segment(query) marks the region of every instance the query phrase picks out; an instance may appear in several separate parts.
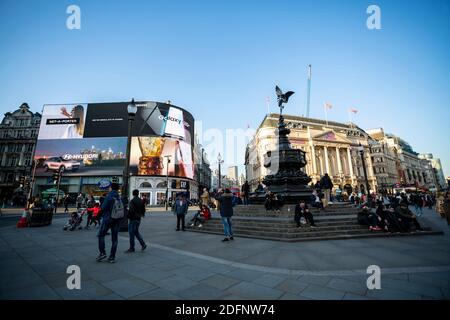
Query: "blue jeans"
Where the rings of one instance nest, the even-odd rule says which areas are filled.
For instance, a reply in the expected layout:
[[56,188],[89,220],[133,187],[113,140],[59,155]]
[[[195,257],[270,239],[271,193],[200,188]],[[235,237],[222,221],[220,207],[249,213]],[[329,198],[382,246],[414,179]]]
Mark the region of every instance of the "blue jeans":
[[131,250],[135,250],[135,236],[143,248],[145,245],[145,243],[142,237],[139,232],[140,219],[136,220],[130,220],[128,230],[129,228],[130,248]]
[[233,236],[232,226],[232,222],[231,217],[221,217],[223,225],[224,225],[224,233],[226,237],[230,237]]
[[105,247],[105,237],[109,229],[111,229],[111,239],[112,243],[111,248],[110,257],[115,258],[116,253],[118,244],[118,235],[120,224],[121,219],[107,219],[103,218],[97,235],[99,240],[98,244],[100,253],[106,254]]

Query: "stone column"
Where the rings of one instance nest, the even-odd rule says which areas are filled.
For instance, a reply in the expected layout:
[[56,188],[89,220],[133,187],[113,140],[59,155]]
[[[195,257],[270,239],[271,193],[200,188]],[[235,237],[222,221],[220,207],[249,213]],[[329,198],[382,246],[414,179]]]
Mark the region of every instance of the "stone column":
[[348,163],[349,167],[350,174],[351,178],[352,184],[354,183],[354,175],[352,162],[350,148],[347,148]]
[[325,165],[326,173],[328,173],[328,175],[330,175],[329,164],[328,153],[327,146],[324,146]]
[[317,175],[318,173],[316,161],[315,148],[312,144],[312,142],[310,146],[311,152],[312,161],[313,169],[313,175]]
[[338,147],[336,147],[336,153],[338,168],[339,174],[343,174],[342,167],[340,156],[340,148]]

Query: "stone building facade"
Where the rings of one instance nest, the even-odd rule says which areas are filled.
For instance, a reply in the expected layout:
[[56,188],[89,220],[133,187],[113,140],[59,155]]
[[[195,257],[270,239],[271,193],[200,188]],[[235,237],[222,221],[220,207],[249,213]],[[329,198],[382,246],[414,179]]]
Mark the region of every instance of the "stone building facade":
[[27,103],[23,103],[16,111],[5,113],[4,117],[0,125],[0,199],[11,198],[15,190],[20,187],[19,181],[21,176],[30,177],[32,169],[32,159],[37,138],[41,117],[41,113],[33,113],[30,109]]
[[[311,178],[313,183],[317,182],[325,173],[329,174],[335,186],[348,191],[365,191],[365,182],[360,152],[358,150],[359,145],[363,146],[369,184],[372,191],[377,190],[377,181],[373,169],[372,159],[370,153],[371,148],[374,141],[365,131],[355,125],[295,116],[284,115],[286,125],[290,130],[289,139],[293,148],[299,148],[306,152],[307,165],[304,169]],[[269,114],[264,119],[257,131],[252,141],[248,144],[246,152],[246,175],[252,189],[255,189],[261,179],[270,172],[264,166],[264,156],[267,151],[275,150],[277,142],[277,132],[278,114]]]
[[[366,131],[351,123],[346,124],[342,123],[288,115],[284,115],[286,125],[291,131],[289,138],[292,148],[299,148],[306,152],[307,166],[303,169],[311,178],[313,183],[317,182],[325,173],[329,174],[335,187],[339,187],[345,191],[365,191],[365,182],[359,146],[363,147],[369,185],[372,192],[379,192],[383,190],[392,192],[401,187],[421,188],[434,191],[437,184],[435,171],[429,159],[422,159],[405,140],[391,134],[387,134],[380,128]],[[251,185],[252,190],[256,188],[260,180],[270,172],[264,165],[264,158],[267,151],[275,150],[278,139],[277,132],[278,114],[270,114],[265,117],[252,140],[247,146],[245,163],[247,179]]]

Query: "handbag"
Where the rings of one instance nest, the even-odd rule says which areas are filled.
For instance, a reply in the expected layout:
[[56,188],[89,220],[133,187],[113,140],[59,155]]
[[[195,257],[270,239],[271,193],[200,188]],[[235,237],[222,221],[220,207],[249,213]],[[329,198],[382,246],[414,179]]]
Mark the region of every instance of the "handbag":
[[303,226],[304,225],[307,223],[305,218],[303,217],[301,217],[300,222]]

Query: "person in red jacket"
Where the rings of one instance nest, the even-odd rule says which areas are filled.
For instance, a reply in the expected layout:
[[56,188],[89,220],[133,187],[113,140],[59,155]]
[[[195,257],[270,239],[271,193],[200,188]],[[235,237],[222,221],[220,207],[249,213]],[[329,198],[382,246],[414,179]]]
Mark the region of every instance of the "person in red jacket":
[[92,212],[92,216],[91,225],[93,222],[96,228],[98,224],[99,226],[100,224],[100,211],[101,211],[99,203],[95,203],[93,208],[88,208],[87,210]]
[[201,205],[200,208],[200,209],[196,214],[193,219],[193,224],[192,222],[191,226],[197,226],[197,223],[199,223],[198,227],[202,227],[203,222],[204,223],[211,218],[211,213],[209,208],[205,205]]

